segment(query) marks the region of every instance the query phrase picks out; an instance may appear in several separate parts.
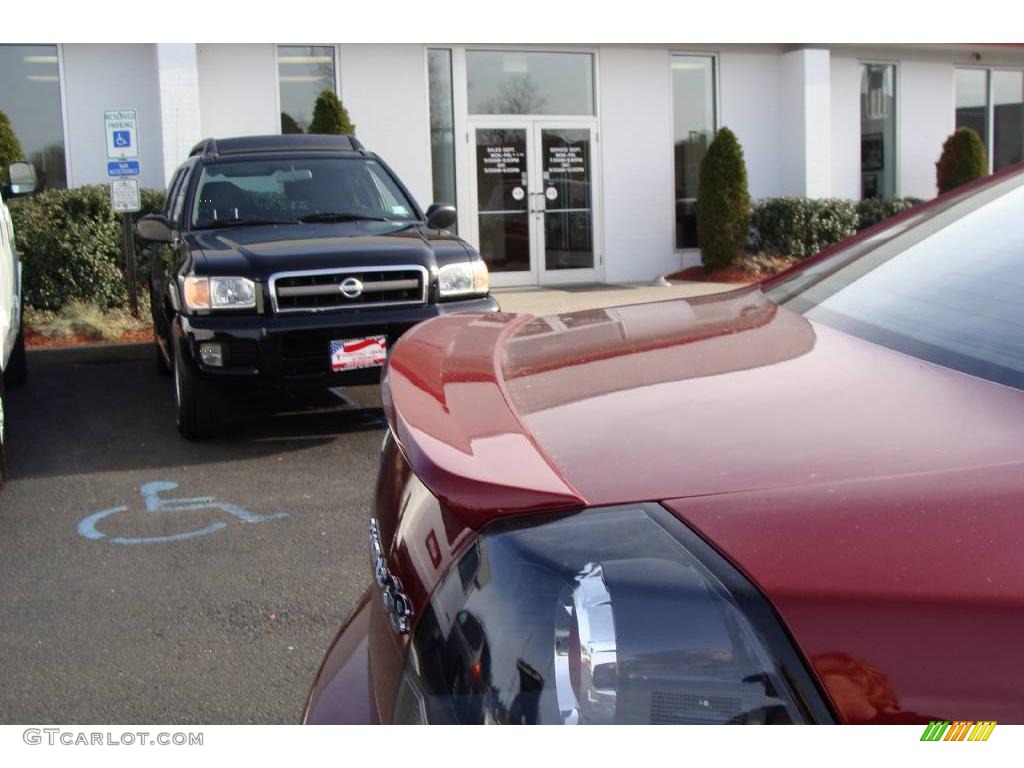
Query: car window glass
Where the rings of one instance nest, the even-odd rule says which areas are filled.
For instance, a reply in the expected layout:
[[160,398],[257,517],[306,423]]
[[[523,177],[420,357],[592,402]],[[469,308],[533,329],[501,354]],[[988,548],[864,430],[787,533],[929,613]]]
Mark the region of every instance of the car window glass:
[[389,185],[390,179],[383,178],[379,167],[368,166],[368,172],[379,200],[379,204],[393,215],[406,215],[411,213],[396,194],[397,190],[393,184]]
[[184,168],[179,168],[174,174],[167,190],[162,210],[164,214],[170,218],[172,211],[176,193],[178,190],[178,186],[184,174]]
[[188,167],[183,170],[181,182],[175,197],[174,207],[170,218],[173,223],[178,224],[182,213],[191,175],[192,167]]
[[343,214],[405,223],[416,220],[415,206],[383,166],[377,160],[359,157],[319,158],[241,160],[216,163],[203,166],[190,218],[195,228],[210,226],[216,222],[235,219],[250,220],[294,221],[319,214]]
[[1008,385],[1024,388],[1024,249],[1024,174],[1000,185],[981,190],[932,220],[883,246],[839,268],[787,300],[784,305],[801,312],[809,318],[869,340],[936,363]]

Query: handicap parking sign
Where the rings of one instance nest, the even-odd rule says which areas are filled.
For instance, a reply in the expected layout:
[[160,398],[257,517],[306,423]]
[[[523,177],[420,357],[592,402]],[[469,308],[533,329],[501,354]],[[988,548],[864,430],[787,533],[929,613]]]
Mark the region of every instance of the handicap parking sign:
[[107,150],[107,159],[112,160],[121,160],[139,158],[137,115],[136,109],[126,109],[124,110],[111,110],[104,112],[104,120]]

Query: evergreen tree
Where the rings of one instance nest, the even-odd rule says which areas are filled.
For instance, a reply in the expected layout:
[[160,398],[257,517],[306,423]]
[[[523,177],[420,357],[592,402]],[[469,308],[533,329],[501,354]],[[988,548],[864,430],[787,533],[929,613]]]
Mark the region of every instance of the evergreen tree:
[[751,204],[748,190],[747,175],[742,149],[735,135],[730,129],[722,127],[712,142],[700,166],[697,196],[697,215],[698,241],[704,266],[709,270],[730,265],[743,253],[748,231]]

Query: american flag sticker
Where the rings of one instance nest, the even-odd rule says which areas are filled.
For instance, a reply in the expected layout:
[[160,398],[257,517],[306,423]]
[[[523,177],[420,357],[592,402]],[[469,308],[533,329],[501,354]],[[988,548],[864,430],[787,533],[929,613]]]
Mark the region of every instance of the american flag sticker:
[[347,340],[330,340],[330,354],[332,371],[337,372],[347,370],[382,366],[386,360],[387,352],[387,341],[385,336],[375,336],[366,338]]

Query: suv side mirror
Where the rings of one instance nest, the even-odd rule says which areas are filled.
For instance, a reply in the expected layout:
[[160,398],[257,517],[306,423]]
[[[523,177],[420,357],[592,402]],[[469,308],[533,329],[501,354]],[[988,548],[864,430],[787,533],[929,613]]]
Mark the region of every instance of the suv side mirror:
[[38,184],[36,172],[34,166],[26,162],[17,162],[10,165],[8,169],[9,189],[12,196],[32,194],[36,189]]
[[432,228],[441,230],[450,228],[457,220],[457,212],[455,207],[449,204],[435,203],[430,206],[426,212],[426,221],[428,226]]
[[136,225],[136,231],[141,238],[149,241],[169,243],[173,241],[172,225],[168,218],[162,213],[156,213],[152,214],[148,214],[140,218]]

